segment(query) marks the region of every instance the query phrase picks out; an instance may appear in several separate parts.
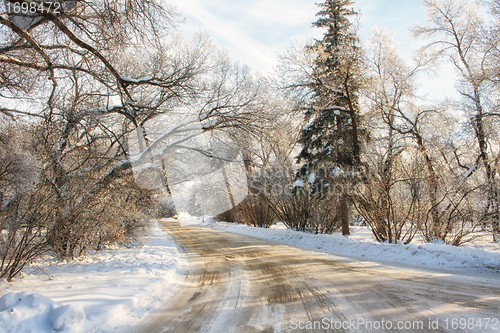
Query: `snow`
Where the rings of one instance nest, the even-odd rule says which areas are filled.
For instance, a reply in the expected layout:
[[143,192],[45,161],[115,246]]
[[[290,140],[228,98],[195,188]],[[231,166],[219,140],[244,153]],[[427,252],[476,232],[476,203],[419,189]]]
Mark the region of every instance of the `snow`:
[[[77,262],[63,263],[41,263],[30,265],[30,272],[12,283],[0,280],[0,333],[32,332],[42,333],[53,332],[75,333],[82,332],[119,332],[128,331],[141,320],[146,319],[168,300],[184,284],[187,265],[180,249],[155,224],[143,247],[120,248],[98,252]],[[446,270],[456,272],[472,270],[481,274],[487,272],[500,273],[500,248],[489,241],[488,250],[468,246],[456,247],[440,244],[418,244],[380,244],[374,241],[369,228],[360,226],[351,227],[352,235],[346,238],[340,234],[326,235],[317,235],[289,230],[281,222],[269,229],[250,227],[238,224],[215,222],[180,213],[178,218],[181,225],[197,225],[325,253],[379,262],[402,264],[407,266]],[[257,328],[262,321],[279,321],[281,318],[252,318],[252,325]],[[239,283],[245,284],[248,277],[242,272],[237,272]],[[483,241],[470,244],[477,247],[483,246],[487,243]],[[225,321],[217,324],[222,328]],[[280,314],[275,309],[269,312]],[[229,289],[238,287],[230,285]]]
[[343,173],[343,172],[337,165],[331,172],[333,177],[340,177]]
[[464,179],[468,178],[476,169],[477,167],[477,165],[471,165],[473,166],[468,166],[468,170],[464,173],[463,178]]
[[56,331],[61,332],[73,333],[81,332],[83,323],[85,320],[85,311],[79,304],[62,305],[53,301],[48,298],[38,294],[28,294],[21,292],[19,293],[8,293],[0,298],[0,321],[2,325],[3,332],[52,332]]
[[179,249],[155,224],[142,247],[113,249],[98,252],[84,259],[69,263],[42,263],[30,266],[31,272],[10,284],[5,281],[0,281],[0,333],[32,332],[42,333],[49,332],[118,332],[125,331],[136,322],[148,316],[157,307],[161,306],[185,279],[185,262]]
[[314,121],[310,123],[305,125],[303,128],[304,133],[305,132],[308,131],[314,127]]
[[105,106],[107,107],[102,107],[98,108],[98,111],[101,112],[110,112],[115,110],[116,109],[123,109],[123,105],[121,104],[112,104],[114,105]]
[[137,83],[135,84],[142,83],[146,83],[153,80],[153,77],[149,76],[147,77],[137,79],[126,77],[122,77],[122,80],[127,82],[130,83]]
[[311,185],[312,184],[315,182],[316,178],[316,173],[311,173],[308,179],[308,181]]
[[465,246],[458,247],[442,244],[399,244],[377,243],[368,239],[371,232],[365,227],[352,228],[352,236],[346,237],[337,233],[330,235],[318,235],[290,230],[280,224],[276,227],[269,229],[251,227],[239,224],[208,221],[200,224],[206,227],[261,239],[325,253],[367,260],[380,261],[386,263],[397,263],[417,267],[458,271],[475,270],[493,272],[500,272],[500,252]]

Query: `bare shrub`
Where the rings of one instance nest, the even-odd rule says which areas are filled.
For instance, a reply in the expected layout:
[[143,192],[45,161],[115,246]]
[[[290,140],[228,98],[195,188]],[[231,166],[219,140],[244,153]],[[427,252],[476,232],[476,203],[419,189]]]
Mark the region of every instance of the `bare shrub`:
[[217,216],[214,217],[214,220],[222,222],[227,222],[238,223],[238,216],[237,218],[238,209],[234,208],[217,215]]
[[269,228],[274,222],[275,215],[268,202],[264,197],[258,196],[248,196],[243,202],[238,205],[239,215],[238,220],[243,223],[256,227]]
[[140,235],[147,229],[148,216],[154,215],[154,211],[148,213],[148,207],[156,207],[151,191],[139,188],[133,181],[133,175],[129,172],[117,178],[105,187],[103,187],[92,196],[80,201],[65,202],[68,212],[64,213],[60,212],[54,220],[47,235],[49,247],[60,257],[74,258],[83,255],[90,250],[99,250],[113,244],[129,244],[138,243]]
[[249,181],[251,193],[255,196],[263,198],[267,201],[267,205],[273,213],[276,221],[281,221],[289,228],[293,230],[324,234],[329,234],[339,229],[340,225],[339,196],[335,193],[329,193],[320,197],[317,192],[309,191],[309,185],[305,183],[304,187],[298,187],[294,188],[291,181],[293,177],[293,172],[291,167],[276,167],[271,166],[255,172],[250,175]]
[[277,220],[282,222],[288,228],[293,230],[311,232],[317,234],[330,234],[339,230],[341,226],[340,215],[338,204],[338,196],[333,196],[322,200],[305,195],[291,195],[289,196],[271,196],[267,198],[276,216]]
[[19,134],[25,132],[27,128],[15,127],[3,128],[0,134],[0,258],[0,278],[5,278],[9,281],[21,272],[25,265],[47,251],[46,236],[47,226],[53,216],[53,210],[50,204],[51,198],[45,187],[39,183],[39,169],[37,161],[26,148],[26,138]]
[[365,181],[359,184],[353,194],[353,200],[356,210],[363,218],[371,229],[376,241],[393,243],[402,242],[409,245],[417,232],[419,224],[426,216],[429,209],[428,202],[422,195],[424,186],[423,175],[418,163],[413,162],[409,159],[404,163],[394,157],[392,161],[380,161],[372,164],[371,173],[366,174]]
[[45,235],[47,228],[46,224],[47,220],[41,217],[47,207],[43,207],[46,198],[42,196],[34,194],[19,200],[12,209],[12,215],[9,219],[8,228],[1,231],[0,238],[0,278],[5,278],[10,281],[20,273],[26,265],[43,254],[47,252],[48,248]]

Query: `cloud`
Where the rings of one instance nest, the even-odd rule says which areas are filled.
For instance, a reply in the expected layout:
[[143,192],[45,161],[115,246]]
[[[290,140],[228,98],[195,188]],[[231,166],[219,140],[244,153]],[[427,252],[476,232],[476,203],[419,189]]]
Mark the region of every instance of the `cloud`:
[[272,1],[258,0],[239,2],[241,1],[216,0],[209,2],[201,0],[170,0],[187,18],[187,26],[181,26],[181,30],[193,32],[199,29],[208,31],[216,43],[227,49],[232,58],[241,62],[260,72],[269,72],[276,65],[278,53],[283,53],[291,42],[296,39],[304,39],[314,33],[311,27],[317,8],[313,3],[304,4],[303,0],[282,0]]
[[[169,0],[187,19],[187,23],[179,28],[190,35],[201,29],[209,32],[214,42],[227,50],[232,59],[247,65],[252,69],[265,74],[271,72],[278,61],[277,55],[285,52],[292,42],[308,40],[312,37],[321,38],[323,30],[311,27],[318,9],[313,0],[249,0],[245,1],[225,0]],[[360,13],[361,33],[362,40],[366,41],[372,36],[371,27],[383,27],[396,32],[394,37],[399,46],[398,48],[405,60],[410,61],[412,52],[425,41],[421,40],[415,41],[408,30],[413,23],[425,23],[425,12],[420,1],[380,0],[355,0],[354,9]],[[452,94],[449,89],[443,90],[444,86],[453,86],[446,80],[449,70],[443,70],[443,76],[429,79],[422,78],[420,91],[434,97]]]

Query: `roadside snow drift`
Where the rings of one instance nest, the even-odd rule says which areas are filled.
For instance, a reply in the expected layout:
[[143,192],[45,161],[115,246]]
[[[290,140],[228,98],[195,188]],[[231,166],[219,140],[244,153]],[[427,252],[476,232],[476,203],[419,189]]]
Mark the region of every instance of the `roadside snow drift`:
[[328,235],[318,235],[295,231],[282,228],[278,229],[269,229],[250,227],[233,223],[213,222],[203,222],[201,225],[215,229],[262,239],[336,255],[379,261],[401,263],[412,266],[453,270],[487,270],[493,272],[500,272],[500,253],[486,251],[482,249],[466,247],[457,247],[441,244],[423,244],[419,245],[413,244],[406,245],[402,244],[394,244],[378,243],[345,237],[338,234]]
[[16,332],[51,333],[55,331],[67,333],[78,333],[82,331],[82,326],[85,320],[85,311],[79,304],[71,304],[65,306],[55,302],[48,298],[38,294],[27,294],[22,292],[20,293],[10,293],[3,295],[0,299],[0,323],[2,323],[1,331],[6,332]]

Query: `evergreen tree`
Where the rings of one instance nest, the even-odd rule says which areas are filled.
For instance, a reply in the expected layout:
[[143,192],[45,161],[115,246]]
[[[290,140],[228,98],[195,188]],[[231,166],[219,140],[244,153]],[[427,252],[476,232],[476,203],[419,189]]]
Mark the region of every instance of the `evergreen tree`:
[[318,5],[321,9],[318,13],[319,18],[312,26],[326,29],[323,39],[317,40],[308,50],[317,54],[309,84],[313,96],[305,110],[306,119],[309,123],[303,130],[299,141],[303,147],[297,158],[298,163],[303,163],[295,175],[300,184],[309,182],[309,195],[326,196],[330,191],[334,191],[334,186],[340,190],[340,210],[343,234],[349,234],[349,228],[347,210],[347,191],[345,186],[349,181],[347,175],[360,164],[359,116],[358,95],[360,87],[360,49],[358,45],[359,41],[352,24],[349,18],[356,15],[350,6],[354,3],[350,0],[328,0]]

